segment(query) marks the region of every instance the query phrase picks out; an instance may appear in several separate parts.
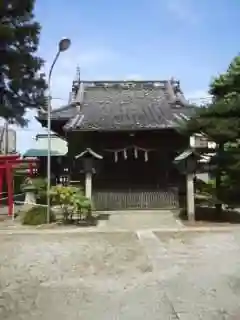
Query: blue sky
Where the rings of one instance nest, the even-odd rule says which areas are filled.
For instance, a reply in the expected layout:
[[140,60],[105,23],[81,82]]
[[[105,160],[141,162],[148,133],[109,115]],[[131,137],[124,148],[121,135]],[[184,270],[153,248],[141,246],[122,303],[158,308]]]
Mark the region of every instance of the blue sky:
[[[181,81],[181,85],[188,98],[206,97],[209,83],[212,77],[225,70],[232,58],[239,52],[238,21],[240,21],[240,0],[234,0],[136,0],[123,0],[119,1],[107,0],[98,1],[74,0],[37,0],[35,14],[42,27],[41,39],[39,53],[46,61],[46,73],[56,52],[58,40],[64,37],[70,37],[72,41],[72,47],[60,56],[52,77],[52,94],[55,108],[67,102],[68,96],[77,65],[81,67],[82,79],[167,79],[173,76]],[[34,143],[32,137],[42,128],[32,119],[28,128],[24,130],[17,129],[18,151],[24,151]],[[33,118],[32,112],[28,117]]]

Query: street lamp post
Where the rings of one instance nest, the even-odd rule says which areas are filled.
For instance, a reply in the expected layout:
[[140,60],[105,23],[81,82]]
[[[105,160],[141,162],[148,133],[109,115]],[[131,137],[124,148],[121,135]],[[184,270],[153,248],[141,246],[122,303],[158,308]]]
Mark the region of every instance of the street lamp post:
[[51,82],[52,72],[55,65],[59,57],[60,53],[65,51],[69,48],[71,44],[71,40],[67,38],[62,38],[64,39],[60,40],[58,46],[58,50],[50,68],[47,85],[48,85],[47,106],[47,130],[48,142],[47,163],[47,223],[50,223],[50,216],[51,204],[50,200],[51,200],[50,196],[51,180],[51,99]]

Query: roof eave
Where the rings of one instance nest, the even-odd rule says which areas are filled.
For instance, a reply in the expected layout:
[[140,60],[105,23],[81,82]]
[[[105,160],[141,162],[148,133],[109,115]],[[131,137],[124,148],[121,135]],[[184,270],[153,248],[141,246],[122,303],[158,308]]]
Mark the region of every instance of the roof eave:
[[68,132],[108,132],[126,132],[131,131],[129,132],[136,131],[147,131],[160,130],[175,129],[179,126],[151,126],[153,127],[130,128],[131,127],[125,128],[87,128],[89,129],[83,128],[65,128],[65,131]]

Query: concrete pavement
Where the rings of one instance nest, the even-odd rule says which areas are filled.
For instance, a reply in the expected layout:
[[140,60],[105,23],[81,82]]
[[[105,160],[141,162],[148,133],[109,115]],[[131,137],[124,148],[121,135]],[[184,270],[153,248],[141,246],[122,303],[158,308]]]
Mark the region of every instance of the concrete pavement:
[[94,320],[131,319],[184,319],[240,319],[240,230],[212,232],[154,232],[145,229],[135,232],[79,232],[57,233],[41,230],[34,234],[0,234],[0,318],[8,320],[29,319],[33,320],[64,319],[90,319]]

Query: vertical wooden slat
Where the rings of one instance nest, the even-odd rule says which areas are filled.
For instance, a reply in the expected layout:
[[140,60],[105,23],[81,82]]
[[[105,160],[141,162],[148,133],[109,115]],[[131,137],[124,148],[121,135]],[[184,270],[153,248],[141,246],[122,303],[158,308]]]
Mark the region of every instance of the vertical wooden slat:
[[138,209],[156,209],[173,208],[178,207],[178,196],[177,189],[171,189],[167,190],[149,191],[128,191],[124,192],[118,191],[115,192],[111,191],[95,191],[93,194],[94,203],[97,210],[115,210]]

